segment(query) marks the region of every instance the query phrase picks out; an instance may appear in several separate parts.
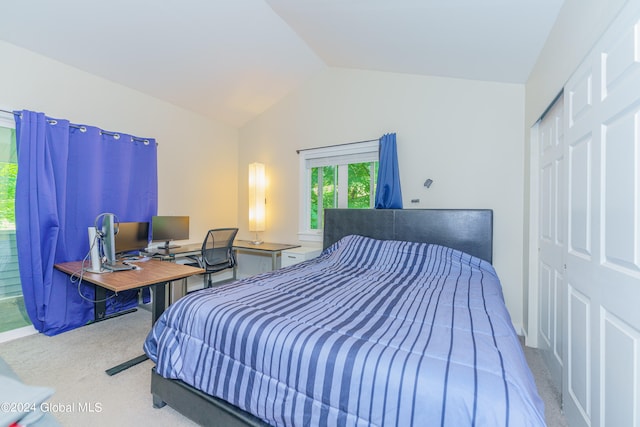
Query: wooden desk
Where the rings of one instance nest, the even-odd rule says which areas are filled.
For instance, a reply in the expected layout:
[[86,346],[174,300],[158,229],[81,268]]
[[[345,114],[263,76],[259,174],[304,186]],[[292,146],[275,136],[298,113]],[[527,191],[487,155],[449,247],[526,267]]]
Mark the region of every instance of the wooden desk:
[[[200,268],[154,260],[149,260],[145,262],[138,262],[139,269],[104,273],[91,273],[85,271],[82,275],[82,280],[95,284],[96,288],[95,300],[100,302],[96,302],[95,320],[101,320],[105,317],[106,303],[102,300],[106,299],[106,290],[110,290],[116,293],[123,291],[148,287],[154,292],[152,304],[152,321],[155,322],[165,309],[165,284],[174,280],[179,280],[197,274],[201,274],[205,271]],[[68,274],[78,276],[82,269],[82,261],[55,264],[55,268]]]
[[[300,247],[300,245],[291,244],[271,243],[266,242],[259,244],[255,244],[250,241],[244,240],[234,240],[232,247],[237,259],[237,252],[242,251],[262,254],[271,256],[272,264],[272,270],[277,269],[277,257],[285,250]],[[176,248],[166,249],[155,249],[143,252],[147,256],[158,257],[161,259],[175,261],[176,258],[194,255],[200,256],[202,244],[186,244]],[[237,263],[233,269],[233,279],[237,279]],[[185,286],[184,292],[187,291]]]
[[[152,292],[152,325],[165,310],[165,285],[169,282],[186,278],[192,275],[204,273],[203,269],[184,265],[156,260],[149,260],[137,263],[139,269],[113,272],[99,273],[82,272],[82,279],[95,285],[94,317],[96,321],[104,320],[106,311],[106,290],[110,290],[116,293],[124,291],[149,287]],[[79,277],[82,270],[82,261],[55,264],[55,268],[68,274]],[[108,375],[113,375],[147,359],[145,354],[106,371]]]
[[[272,261],[272,270],[277,270],[277,256],[282,254],[280,253],[285,250],[299,247],[300,245],[272,243],[264,242],[260,244],[255,244],[250,241],[244,240],[235,240],[233,244],[233,249],[236,251],[242,251],[267,254],[271,255]],[[234,279],[236,276],[236,267],[234,267]]]

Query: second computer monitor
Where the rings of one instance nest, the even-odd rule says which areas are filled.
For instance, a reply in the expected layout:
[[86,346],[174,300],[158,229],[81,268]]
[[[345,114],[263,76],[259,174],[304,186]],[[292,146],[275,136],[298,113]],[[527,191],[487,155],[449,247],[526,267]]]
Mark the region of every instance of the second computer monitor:
[[120,222],[118,225],[118,232],[115,237],[115,249],[116,253],[124,253],[144,250],[148,246],[149,240],[149,222]]
[[165,241],[164,245],[158,247],[162,249],[168,249],[178,247],[180,246],[176,245],[170,244],[171,241],[178,240],[189,240],[189,216],[153,216],[151,224],[152,232],[152,240],[157,241]]

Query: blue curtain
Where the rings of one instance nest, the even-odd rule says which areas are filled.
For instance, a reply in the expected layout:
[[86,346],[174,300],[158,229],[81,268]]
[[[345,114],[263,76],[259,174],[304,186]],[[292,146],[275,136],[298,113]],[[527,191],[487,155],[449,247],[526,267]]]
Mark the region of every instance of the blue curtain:
[[[19,267],[26,309],[35,329],[48,335],[54,335],[88,323],[94,319],[94,287],[85,283],[78,285],[70,282],[69,276],[53,268],[54,263],[82,260],[89,250],[88,227],[93,226],[96,216],[104,212],[114,212],[120,221],[150,221],[150,217],[157,214],[157,152],[155,139],[142,140],[129,135],[104,132],[95,127],[71,125],[67,120],[52,119],[39,112],[16,112],[16,138],[18,158],[18,172],[16,184],[16,235]],[[112,313],[136,306],[137,296],[134,290],[109,299],[106,313]]]
[[402,209],[403,207],[399,173],[395,133],[390,133],[382,136],[379,141],[379,166],[375,199],[375,208],[380,209]]

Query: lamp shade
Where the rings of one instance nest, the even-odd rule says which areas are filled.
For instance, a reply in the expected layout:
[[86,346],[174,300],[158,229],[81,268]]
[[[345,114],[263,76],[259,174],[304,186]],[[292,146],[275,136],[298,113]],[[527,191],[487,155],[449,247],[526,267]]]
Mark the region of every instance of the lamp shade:
[[249,231],[257,232],[265,230],[265,213],[266,209],[265,194],[265,166],[261,163],[253,163],[249,165]]

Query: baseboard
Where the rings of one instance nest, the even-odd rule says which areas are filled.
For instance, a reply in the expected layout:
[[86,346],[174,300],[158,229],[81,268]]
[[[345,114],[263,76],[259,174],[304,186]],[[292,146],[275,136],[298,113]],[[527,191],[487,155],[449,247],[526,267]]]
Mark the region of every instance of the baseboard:
[[39,332],[31,325],[23,327],[12,330],[0,333],[0,343],[11,341],[15,339],[22,338],[31,335],[36,334]]

